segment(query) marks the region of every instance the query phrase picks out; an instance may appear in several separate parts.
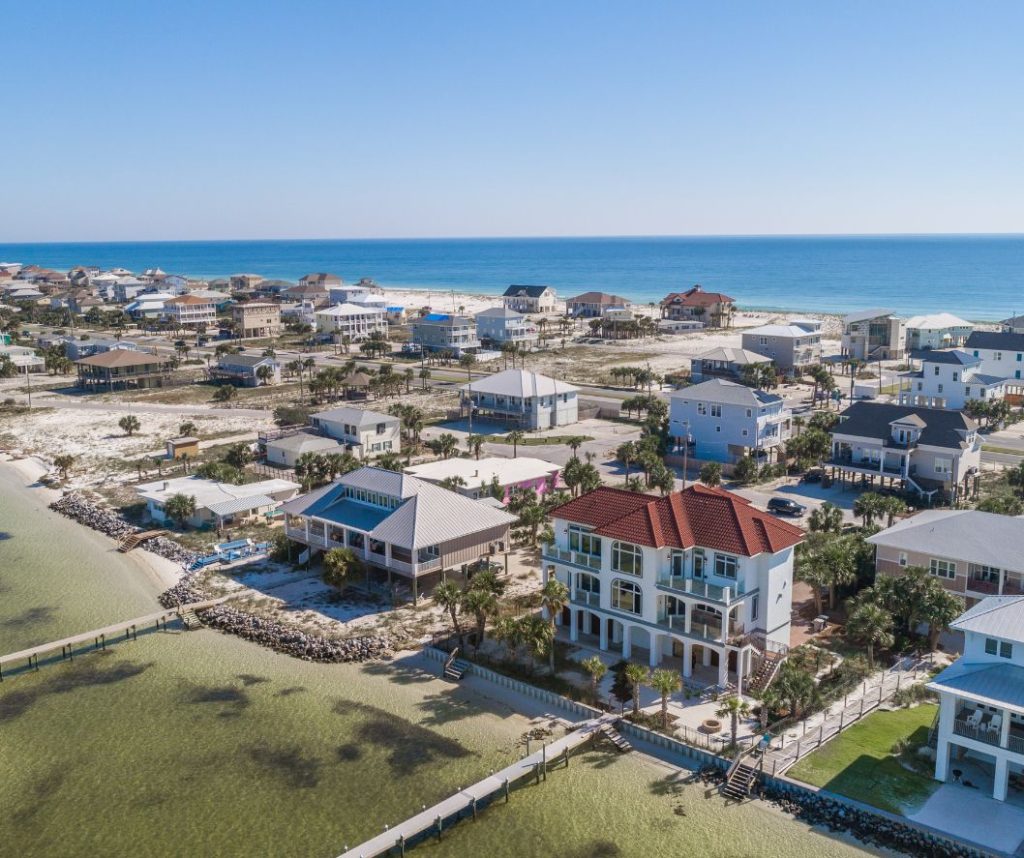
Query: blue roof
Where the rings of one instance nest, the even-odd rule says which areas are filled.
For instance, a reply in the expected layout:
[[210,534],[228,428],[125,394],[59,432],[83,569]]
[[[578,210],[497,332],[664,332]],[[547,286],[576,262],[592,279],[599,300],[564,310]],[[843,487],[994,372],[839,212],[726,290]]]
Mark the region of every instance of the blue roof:
[[347,499],[336,500],[332,503],[330,496],[319,500],[305,510],[304,514],[317,517],[337,524],[350,527],[367,532],[371,531],[394,511],[382,509]]
[[436,313],[432,313],[422,317],[427,321],[443,321],[447,320],[452,317],[448,314]]

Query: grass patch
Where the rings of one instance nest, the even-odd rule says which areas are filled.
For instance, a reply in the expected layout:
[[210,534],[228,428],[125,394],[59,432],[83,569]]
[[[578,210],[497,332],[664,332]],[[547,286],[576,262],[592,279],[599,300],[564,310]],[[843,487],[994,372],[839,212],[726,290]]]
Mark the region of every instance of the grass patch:
[[1024,457],[1024,451],[1014,448],[1003,447],[995,445],[983,444],[981,449],[985,452],[996,453],[1020,457]]
[[923,705],[913,708],[873,713],[795,765],[788,773],[793,778],[900,815],[921,805],[940,785],[927,776],[907,769],[892,749],[898,743],[906,743],[905,758],[916,756],[916,749],[926,743],[928,732],[937,710],[936,705]]
[[[518,442],[518,446],[533,446],[564,445],[569,438],[578,438],[584,442],[594,441],[594,437],[583,435],[581,436],[555,436],[533,437],[528,436]],[[487,443],[504,444],[508,444],[504,436],[498,436],[492,437],[488,436]]]

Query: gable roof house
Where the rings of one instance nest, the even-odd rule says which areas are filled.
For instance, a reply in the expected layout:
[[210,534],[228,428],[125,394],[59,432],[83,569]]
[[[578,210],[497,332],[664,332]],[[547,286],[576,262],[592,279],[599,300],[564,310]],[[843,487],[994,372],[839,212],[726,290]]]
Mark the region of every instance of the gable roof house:
[[842,355],[861,361],[874,361],[899,359],[904,355],[906,340],[906,326],[904,321],[887,309],[870,309],[849,314],[844,317],[841,343]]
[[549,313],[555,311],[556,301],[556,293],[554,289],[545,285],[510,285],[502,295],[504,307],[520,313]]
[[423,579],[437,581],[444,570],[456,569],[499,551],[508,550],[510,528],[517,519],[503,511],[408,475],[366,466],[344,475],[329,485],[298,498],[284,506],[287,536],[309,547],[310,554],[342,547],[355,551],[364,564],[386,571],[390,580],[393,574],[409,580],[415,600]]
[[610,308],[627,308],[633,305],[629,299],[616,295],[594,291],[590,291],[568,299],[566,303],[566,311],[568,315],[580,318],[601,318]]
[[351,304],[339,304],[315,312],[315,327],[318,332],[330,335],[335,342],[341,342],[345,336],[353,342],[367,339],[374,331],[387,335],[388,327],[386,310],[382,307]]
[[578,388],[565,382],[522,369],[509,369],[463,385],[459,389],[461,394],[460,409],[472,409],[473,417],[506,422],[519,428],[532,431],[574,424],[578,421]]
[[821,330],[793,323],[795,324],[772,324],[744,330],[742,334],[742,348],[764,355],[770,359],[780,370],[788,375],[800,375],[807,369],[822,362]]
[[705,292],[699,284],[681,293],[670,293],[660,303],[662,319],[683,320],[692,319],[700,321],[712,327],[730,327],[735,309],[735,299],[721,292]]
[[168,318],[180,327],[213,326],[217,320],[216,302],[212,299],[202,297],[190,293],[171,298],[164,303],[164,311]]
[[88,390],[162,387],[170,380],[172,373],[171,363],[169,359],[157,355],[133,351],[119,348],[100,353],[75,361],[78,372],[78,384]]
[[972,400],[990,401],[1003,399],[1006,391],[1006,379],[981,372],[982,360],[963,349],[934,350],[921,353],[921,369],[917,372],[906,374],[901,377],[899,403],[938,408],[961,410]]
[[1024,334],[1005,331],[1000,332],[988,331],[975,331],[968,337],[964,348],[981,361],[979,369],[983,374],[999,377],[1007,380],[1006,388],[1007,400],[1014,405],[1024,404]]
[[148,514],[153,521],[162,522],[167,521],[166,502],[176,495],[181,494],[195,498],[195,512],[186,523],[194,527],[220,527],[272,514],[285,501],[295,497],[301,486],[294,482],[280,479],[272,479],[240,485],[230,484],[192,476],[180,478],[154,481],[136,486],[137,494],[146,501]]
[[704,352],[691,359],[691,380],[697,383],[714,378],[722,378],[735,381],[742,381],[745,367],[758,364],[771,365],[771,360],[764,355],[741,348],[719,347]]
[[310,415],[310,424],[323,435],[340,441],[346,449],[362,459],[390,452],[397,453],[401,451],[401,421],[394,416],[352,406],[342,406]]
[[475,320],[463,316],[435,313],[431,313],[418,319],[412,323],[412,342],[418,345],[425,351],[450,351],[459,356],[466,351],[480,348],[481,344],[479,339]]
[[299,286],[315,286],[323,290],[327,290],[342,286],[342,278],[337,275],[326,272],[314,272],[303,276],[299,280]]
[[939,313],[913,316],[905,322],[906,329],[907,349],[912,352],[933,349],[945,349],[963,346],[973,331],[973,327],[971,323],[949,313]]
[[660,497],[603,486],[552,510],[554,541],[542,550],[545,578],[554,576],[570,588],[570,601],[561,620],[573,642],[595,638],[600,650],[621,649],[623,659],[636,658],[635,648],[642,648],[652,668],[668,655],[682,656],[684,679],[742,692],[743,683],[765,658],[786,650],[790,642],[790,621],[794,547],[804,539],[803,530],[755,508],[746,500],[725,490],[698,485]]
[[831,430],[832,452],[827,464],[841,480],[898,484],[929,499],[939,492],[952,501],[975,492],[980,465],[981,443],[975,422],[959,411],[904,405],[863,402],[856,402],[842,412],[839,423]]
[[489,341],[498,345],[508,342],[530,347],[538,340],[538,329],[521,313],[504,306],[490,308],[475,315],[478,334],[481,341]]
[[[250,355],[242,353],[227,353],[218,357],[216,366],[210,369],[210,376],[219,380],[230,381],[248,387],[256,387],[262,384],[275,384],[281,382],[280,364],[272,357],[261,355]],[[260,377],[267,374],[259,371],[265,366],[270,372],[265,382]]]

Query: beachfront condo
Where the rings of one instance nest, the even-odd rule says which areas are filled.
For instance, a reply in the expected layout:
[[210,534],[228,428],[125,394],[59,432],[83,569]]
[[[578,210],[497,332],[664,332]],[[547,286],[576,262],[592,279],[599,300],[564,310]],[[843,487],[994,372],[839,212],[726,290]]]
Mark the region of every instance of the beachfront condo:
[[789,650],[794,547],[805,537],[801,529],[756,509],[746,500],[724,490],[697,485],[661,498],[604,486],[552,510],[554,541],[541,552],[545,578],[554,576],[570,588],[570,603],[557,619],[573,642],[586,641],[606,651],[616,649],[626,659],[646,659],[652,668],[665,662],[679,669],[687,681],[722,687],[742,686],[765,658],[773,659]]
[[935,780],[973,787],[991,794],[996,800],[1024,804],[1024,596],[990,596],[970,608],[951,624],[952,629],[964,634],[963,655],[928,683],[927,688],[939,695],[940,705],[936,734]]

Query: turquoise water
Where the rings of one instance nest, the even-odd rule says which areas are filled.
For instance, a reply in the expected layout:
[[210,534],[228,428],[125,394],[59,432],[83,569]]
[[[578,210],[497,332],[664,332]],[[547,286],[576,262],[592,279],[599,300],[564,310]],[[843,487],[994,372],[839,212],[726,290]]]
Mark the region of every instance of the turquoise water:
[[999,319],[1024,310],[1024,236],[727,237],[375,240],[166,242],[69,244],[0,244],[0,260],[36,263],[64,270],[74,265],[122,266],[137,271],[152,267],[195,276],[216,277],[249,270],[267,277],[293,280],[311,271],[333,271],[348,281],[371,276],[384,286],[415,287],[498,294],[512,283],[547,283],[565,297],[591,289],[616,293],[642,303],[659,300],[667,293],[701,283],[706,289],[731,294],[742,306],[832,312],[883,306],[905,315],[945,310],[973,319]]
[[[397,665],[319,665],[298,661],[211,631],[154,635],[8,679],[0,685],[0,855],[55,858],[86,856],[278,856],[329,858],[484,775],[517,759],[516,742],[528,724],[505,706]],[[738,858],[755,855],[805,858],[857,856],[865,853],[755,804],[731,808],[641,756],[587,752],[539,786],[516,791],[508,805],[500,804],[449,832],[442,844],[428,844],[411,854],[444,858],[459,856],[580,858],[693,854]],[[0,470],[0,643],[3,652],[153,610],[155,593],[131,558],[118,554],[110,542],[50,512],[7,467]]]

